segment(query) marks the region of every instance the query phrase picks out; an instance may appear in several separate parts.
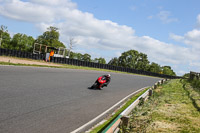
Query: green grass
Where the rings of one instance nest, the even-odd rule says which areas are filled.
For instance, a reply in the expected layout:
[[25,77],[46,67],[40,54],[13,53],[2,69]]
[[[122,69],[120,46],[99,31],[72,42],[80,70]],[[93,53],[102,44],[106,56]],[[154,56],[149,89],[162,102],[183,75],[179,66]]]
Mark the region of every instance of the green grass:
[[0,62],[0,65],[7,65],[20,66],[28,66],[41,67],[51,67],[58,68],[60,67],[54,66],[43,65],[29,64],[16,63],[6,62]]
[[[62,66],[51,66],[47,64],[48,65],[43,65],[29,64],[16,63],[6,62],[0,62],[0,65],[6,65],[21,66],[27,66],[38,67],[42,67],[57,68],[62,68],[71,69],[75,69],[90,70],[98,71],[113,72],[118,73],[131,74],[129,73],[123,72],[110,70],[97,68],[85,67],[81,66],[77,66],[65,64],[57,64]],[[133,74],[136,75],[138,74]]]
[[190,85],[190,84],[184,81],[178,80],[171,80],[170,82],[166,83],[163,85],[154,90],[153,96],[146,102],[141,106],[139,106],[132,112],[130,117],[131,117],[130,121],[127,127],[123,127],[121,128],[121,132],[145,132],[149,133],[170,132],[179,133],[190,132],[199,133],[200,131],[200,109],[199,111],[200,104],[198,104],[198,99],[199,101],[200,97],[199,93],[194,90]]
[[130,105],[140,96],[146,91],[149,89],[147,88],[137,94],[135,95],[126,102],[124,106],[123,106],[114,113],[116,114],[113,115],[102,124],[97,127],[90,132],[91,133],[99,133],[103,131],[110,123],[116,119],[114,118],[117,118],[120,113],[121,113]]

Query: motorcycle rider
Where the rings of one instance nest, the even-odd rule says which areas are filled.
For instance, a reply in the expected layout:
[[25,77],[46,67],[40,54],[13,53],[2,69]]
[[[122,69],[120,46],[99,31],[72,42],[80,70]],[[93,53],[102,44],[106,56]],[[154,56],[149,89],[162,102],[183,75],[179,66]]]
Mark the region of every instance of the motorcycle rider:
[[102,87],[106,86],[106,88],[109,83],[110,83],[111,79],[111,75],[109,74],[105,75],[103,75],[102,80],[105,76],[106,81],[103,85]]
[[[110,83],[111,79],[111,75],[109,74],[105,75],[103,75],[99,77],[98,78],[96,81],[99,85],[99,89],[105,87],[106,85],[106,88],[109,83]],[[101,80],[106,81],[102,84],[101,84],[97,81],[99,80]]]

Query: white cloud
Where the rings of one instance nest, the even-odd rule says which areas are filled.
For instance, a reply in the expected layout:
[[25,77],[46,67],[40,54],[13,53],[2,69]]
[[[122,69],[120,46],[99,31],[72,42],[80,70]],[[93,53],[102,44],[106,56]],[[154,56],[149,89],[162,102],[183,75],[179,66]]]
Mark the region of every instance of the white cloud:
[[184,40],[184,37],[171,33],[170,34],[170,38],[176,41],[179,41],[180,42]]
[[31,2],[32,3],[46,6],[59,7],[59,8],[62,7],[66,7],[72,9],[78,8],[76,7],[78,6],[74,3],[70,1],[72,0],[30,0]]
[[[137,40],[141,40],[137,43],[140,43],[141,45],[141,47],[139,47],[139,50],[142,51],[148,55],[150,55],[150,58],[153,60],[162,64],[168,64],[166,63],[175,64],[181,64],[186,62],[194,57],[193,55],[187,56],[191,53],[190,49],[178,46],[175,45],[162,42],[159,41],[149,37],[139,37],[141,38]],[[195,57],[196,59],[196,56]]]
[[184,71],[180,70],[176,73],[178,73],[178,75],[182,76],[187,73],[189,73],[189,71]]
[[12,0],[7,2],[1,3],[0,8],[0,14],[9,18],[10,18],[23,21],[35,22],[39,22],[43,21],[45,22],[49,21],[53,21],[53,13],[50,9],[46,9],[46,8],[40,5],[36,5],[28,2],[24,2],[17,0]]
[[197,17],[197,28],[200,28],[200,13]]
[[157,16],[163,23],[167,23],[176,22],[179,20],[176,18],[172,18],[171,16],[171,12],[167,11],[160,11],[157,15]]
[[188,32],[185,34],[183,35],[185,36],[174,35],[176,34],[170,34],[170,38],[176,41],[181,42],[188,45],[190,47],[195,50],[200,50],[200,30],[194,29],[193,30]]
[[192,62],[188,65],[190,66],[190,71],[200,72],[200,62],[199,61],[197,62]]
[[[196,29],[192,29],[194,30],[189,31],[182,36],[171,33],[170,36],[170,38],[176,41],[187,45],[189,50],[188,53],[183,53],[187,56],[186,58],[188,63],[184,65],[189,65],[190,70],[191,70],[195,71],[200,72],[200,57],[199,59],[200,55],[200,30]],[[198,15],[197,20],[197,24],[199,21],[200,17],[199,17],[200,15]],[[182,61],[181,59],[180,61]]]
[[[178,22],[178,19],[176,18],[171,17],[172,15],[170,11],[165,11],[164,10],[160,11],[158,14],[152,15],[150,15],[146,18],[149,19],[155,19],[155,18],[160,20],[163,22],[161,23],[168,24],[174,22]],[[162,9],[162,8],[163,7],[159,8]]]
[[191,66],[199,67],[200,69],[200,62],[191,62],[190,65]]
[[69,10],[72,10],[76,8],[76,4],[73,3],[69,0],[50,0],[52,1],[44,0],[32,0],[29,2],[25,2],[18,0],[2,0],[0,3],[0,15],[10,18],[22,21],[32,22],[34,23],[38,23],[42,22],[49,23],[62,20],[65,15],[70,13],[71,11]]
[[191,31],[190,31],[186,34],[185,34],[184,38],[186,39],[184,40],[186,44],[191,45],[191,46],[200,50],[200,30],[195,29]]

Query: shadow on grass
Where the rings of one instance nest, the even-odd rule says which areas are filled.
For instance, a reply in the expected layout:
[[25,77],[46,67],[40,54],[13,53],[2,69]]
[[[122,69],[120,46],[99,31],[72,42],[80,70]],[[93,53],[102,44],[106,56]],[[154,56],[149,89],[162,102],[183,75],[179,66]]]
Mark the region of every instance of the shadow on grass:
[[188,96],[192,102],[193,105],[197,110],[198,111],[200,112],[200,108],[196,102],[195,99],[193,99],[190,95],[190,93],[187,89],[185,84],[184,83],[183,87],[186,92]]

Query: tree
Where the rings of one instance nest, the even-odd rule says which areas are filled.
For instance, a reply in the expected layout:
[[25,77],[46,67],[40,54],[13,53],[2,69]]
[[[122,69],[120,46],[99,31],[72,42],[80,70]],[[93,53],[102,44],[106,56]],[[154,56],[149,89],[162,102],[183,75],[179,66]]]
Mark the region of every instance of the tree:
[[70,37],[69,42],[69,49],[67,55],[69,58],[70,56],[71,50],[73,49],[74,45],[76,42],[73,40],[75,39]]
[[0,47],[2,48],[11,49],[11,45],[10,44],[11,38],[9,33],[5,32],[2,34],[1,46]]
[[148,68],[149,62],[146,54],[140,53],[139,54],[137,59],[136,68],[136,69],[141,70],[147,70]]
[[109,63],[109,65],[118,66],[118,58],[116,57],[114,58],[113,58],[109,61],[108,65]]
[[10,41],[11,39],[10,35],[7,30],[7,27],[3,25],[1,25],[0,30],[0,47],[5,48],[9,48]]
[[175,72],[172,70],[170,66],[163,66],[162,69],[162,73],[166,75],[176,76]]
[[81,60],[83,59],[83,55],[80,53],[76,53],[75,56],[76,58],[74,59]]
[[149,71],[155,73],[160,73],[160,75],[162,71],[160,65],[159,65],[156,63],[152,62],[149,68]]
[[33,48],[34,41],[35,41],[33,37],[25,35],[25,34],[18,33],[14,35],[10,43],[11,50],[12,49],[19,50],[23,51],[32,52]]
[[70,50],[69,58],[71,59],[75,59],[76,53],[75,53],[71,51]]
[[119,66],[131,68],[135,69],[136,67],[137,60],[139,53],[138,51],[134,50],[129,50],[129,51],[122,53],[122,54],[119,58]]
[[104,58],[100,57],[101,58],[95,58],[94,61],[95,63],[106,64],[106,60]]
[[91,60],[91,55],[87,54],[84,54],[82,58],[83,61],[87,61],[90,62]]
[[84,54],[78,53],[76,53],[71,51],[70,53],[70,57],[68,58],[73,59],[75,59],[83,61],[87,61],[90,62],[91,60],[91,55],[87,54],[87,53],[83,55]]
[[46,29],[49,31],[44,32],[42,36],[41,34],[36,40],[37,43],[42,44],[49,46],[56,47],[56,48],[60,47],[64,47],[65,49],[65,45],[61,42],[59,41],[59,37],[60,35],[58,31],[58,28],[50,26],[50,27]]
[[118,64],[119,66],[131,68],[141,70],[146,70],[147,65],[148,67],[149,62],[146,54],[140,53],[138,51],[134,50],[129,50],[129,51],[122,53],[123,54],[119,57],[118,61]]

